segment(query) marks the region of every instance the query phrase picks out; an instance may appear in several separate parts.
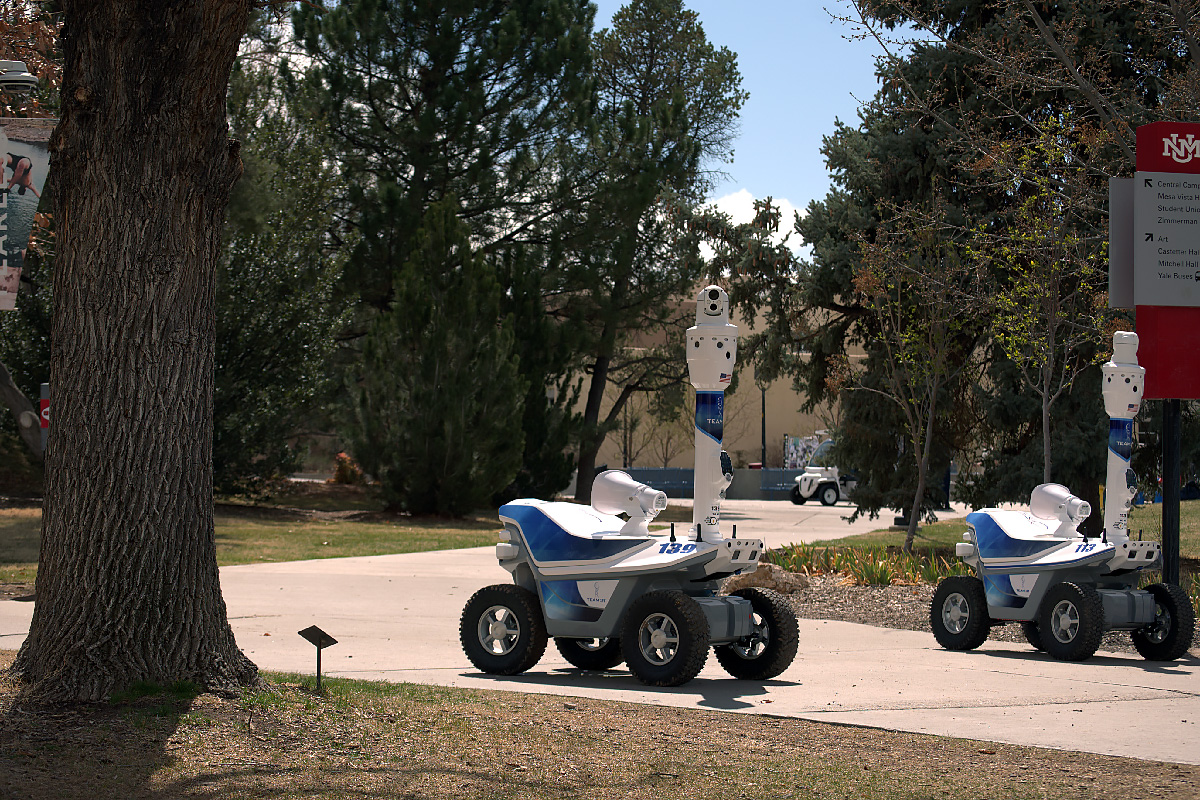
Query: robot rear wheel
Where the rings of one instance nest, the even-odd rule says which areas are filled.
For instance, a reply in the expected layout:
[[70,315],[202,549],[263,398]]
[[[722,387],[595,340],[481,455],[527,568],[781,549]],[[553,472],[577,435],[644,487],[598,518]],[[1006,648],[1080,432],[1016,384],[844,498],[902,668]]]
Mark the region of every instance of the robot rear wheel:
[[935,638],[942,647],[951,650],[970,650],[979,647],[987,638],[991,623],[986,604],[986,594],[982,583],[978,578],[966,576],[953,576],[945,579],[939,584],[931,604],[930,621]]
[[1194,634],[1195,618],[1190,599],[1181,588],[1172,584],[1158,583],[1145,588],[1153,595],[1155,603],[1155,622],[1132,632],[1131,637],[1135,647],[1146,660],[1174,660],[1185,654],[1190,646]]
[[1035,622],[1020,622],[1022,632],[1027,641],[1035,650],[1042,651],[1045,649],[1043,645],[1040,630]]
[[475,666],[484,672],[492,674],[513,675],[521,673],[535,665],[544,653],[548,639],[538,597],[532,592],[512,583],[485,587],[479,590],[468,600],[460,619],[460,639],[464,652]]
[[557,648],[564,659],[577,668],[585,670],[607,670],[619,665],[623,659],[620,640],[616,638],[601,638],[579,639],[556,637],[554,641]]
[[785,599],[775,591],[757,588],[745,588],[732,594],[749,600],[752,606],[753,633],[741,640],[713,648],[718,661],[727,672],[736,678],[750,680],[765,680],[776,677],[787,669],[794,660],[798,647],[798,626],[795,614]]
[[1064,582],[1051,587],[1042,602],[1038,612],[1037,628],[1044,651],[1056,659],[1068,661],[1082,661],[1092,656],[1098,648],[1105,629],[1103,603],[1097,590],[1090,585]]

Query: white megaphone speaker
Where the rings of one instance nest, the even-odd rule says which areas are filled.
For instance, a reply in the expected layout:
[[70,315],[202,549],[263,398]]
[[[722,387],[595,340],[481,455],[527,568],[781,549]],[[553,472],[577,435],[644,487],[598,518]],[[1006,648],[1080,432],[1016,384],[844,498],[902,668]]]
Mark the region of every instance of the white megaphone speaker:
[[1090,504],[1074,495],[1063,485],[1052,483],[1038,485],[1032,492],[1030,502],[1030,511],[1033,516],[1045,520],[1057,520],[1061,523],[1052,535],[1059,537],[1064,537],[1074,534],[1078,525],[1092,513]]
[[595,477],[592,489],[592,505],[598,512],[614,515],[625,513],[630,517],[619,532],[624,535],[649,535],[648,523],[667,507],[667,495],[635,480],[625,472],[618,470],[606,470]]

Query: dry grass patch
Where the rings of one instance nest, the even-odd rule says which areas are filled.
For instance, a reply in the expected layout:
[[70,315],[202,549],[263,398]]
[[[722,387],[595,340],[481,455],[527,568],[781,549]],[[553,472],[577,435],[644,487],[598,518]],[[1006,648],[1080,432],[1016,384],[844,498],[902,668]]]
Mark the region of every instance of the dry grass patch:
[[[229,700],[179,691],[156,695],[135,693],[121,703],[20,713],[10,709],[16,686],[0,679],[0,796],[16,798],[455,798],[596,798],[889,798],[1023,798],[1196,797],[1200,768],[754,716],[504,692],[330,680],[325,696],[314,695],[310,679],[273,675],[274,687]],[[12,655],[0,652],[0,668]]]

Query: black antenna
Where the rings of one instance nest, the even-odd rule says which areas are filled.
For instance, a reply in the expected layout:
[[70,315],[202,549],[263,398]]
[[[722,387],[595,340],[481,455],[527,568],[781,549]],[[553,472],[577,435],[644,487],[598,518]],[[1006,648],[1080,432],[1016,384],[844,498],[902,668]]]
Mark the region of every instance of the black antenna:
[[676,542],[675,529],[675,524],[672,522],[670,526],[670,537],[669,542]]

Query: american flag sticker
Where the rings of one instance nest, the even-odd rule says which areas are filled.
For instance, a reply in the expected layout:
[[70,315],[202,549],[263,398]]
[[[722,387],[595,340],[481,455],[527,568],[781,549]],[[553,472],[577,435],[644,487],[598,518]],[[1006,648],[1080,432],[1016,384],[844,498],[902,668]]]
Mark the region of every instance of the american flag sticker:
[[719,383],[729,383],[731,379],[731,374],[720,373]]
[[1139,404],[1128,404],[1128,412],[1136,413],[1139,409]]

